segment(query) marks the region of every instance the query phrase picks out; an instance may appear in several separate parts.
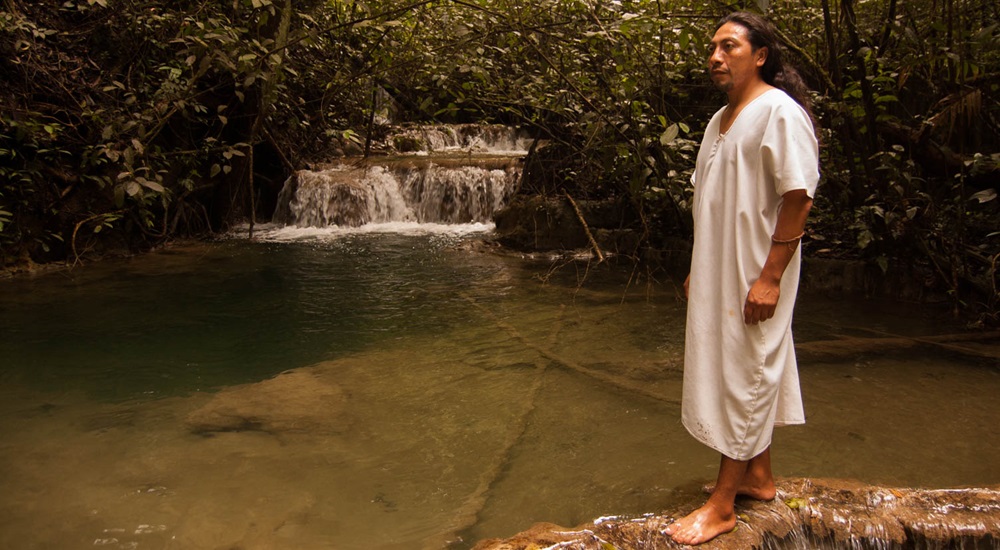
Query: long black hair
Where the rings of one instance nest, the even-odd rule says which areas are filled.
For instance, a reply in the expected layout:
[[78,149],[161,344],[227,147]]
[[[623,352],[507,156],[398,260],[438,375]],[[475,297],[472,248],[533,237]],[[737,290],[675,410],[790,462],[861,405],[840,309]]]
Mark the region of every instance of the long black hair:
[[785,50],[778,38],[776,29],[766,18],[758,14],[750,12],[734,12],[722,18],[716,26],[716,30],[727,23],[733,23],[744,27],[747,31],[753,52],[763,47],[768,48],[768,53],[764,64],[761,68],[761,77],[766,83],[784,91],[804,108],[813,119],[812,106],[808,88],[798,71],[785,60]]

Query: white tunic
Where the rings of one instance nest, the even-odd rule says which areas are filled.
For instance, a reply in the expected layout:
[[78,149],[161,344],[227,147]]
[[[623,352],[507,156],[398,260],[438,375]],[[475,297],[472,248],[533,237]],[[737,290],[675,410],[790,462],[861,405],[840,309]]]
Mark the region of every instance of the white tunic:
[[781,279],[780,298],[773,318],[756,325],[745,325],[743,313],[747,293],[760,274],[768,254],[782,196],[790,190],[805,189],[812,198],[818,182],[818,147],[811,122],[805,111],[783,91],[772,88],[743,108],[727,133],[720,136],[721,109],[707,125],[693,177],[694,238],[687,313],[682,420],[689,432],[704,444],[735,460],[749,460],[769,447],[774,426],[805,423],[791,330],[792,315],[799,280],[800,254],[797,250]]

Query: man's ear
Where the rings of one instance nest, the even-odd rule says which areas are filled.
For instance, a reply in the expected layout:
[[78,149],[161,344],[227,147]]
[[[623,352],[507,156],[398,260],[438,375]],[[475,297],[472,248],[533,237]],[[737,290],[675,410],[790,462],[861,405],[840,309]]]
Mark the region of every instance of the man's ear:
[[765,46],[759,48],[755,53],[755,60],[756,66],[761,67],[766,61],[769,52],[768,48]]

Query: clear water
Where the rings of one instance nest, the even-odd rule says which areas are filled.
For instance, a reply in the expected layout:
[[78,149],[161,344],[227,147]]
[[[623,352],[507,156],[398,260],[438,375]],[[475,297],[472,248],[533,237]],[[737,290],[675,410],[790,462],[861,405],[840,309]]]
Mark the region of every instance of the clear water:
[[[263,233],[263,239],[178,246],[135,259],[0,282],[0,548],[467,548],[481,538],[509,536],[541,520],[571,526],[605,515],[663,511],[685,502],[716,472],[717,457],[687,436],[679,421],[684,306],[674,280],[637,278],[629,266],[601,266],[527,259],[484,251],[475,244],[484,226],[411,233],[308,230]],[[923,350],[846,356],[841,360],[800,365],[808,424],[775,432],[774,467],[779,476],[848,477],[878,484],[935,487],[999,483],[1000,368],[994,363]],[[343,402],[320,417],[336,428],[315,433],[222,432],[209,435],[193,433],[187,419],[222,389],[257,383],[294,368],[342,392]],[[960,331],[931,308],[802,296],[795,329],[800,342],[831,339],[841,334],[937,334]]]

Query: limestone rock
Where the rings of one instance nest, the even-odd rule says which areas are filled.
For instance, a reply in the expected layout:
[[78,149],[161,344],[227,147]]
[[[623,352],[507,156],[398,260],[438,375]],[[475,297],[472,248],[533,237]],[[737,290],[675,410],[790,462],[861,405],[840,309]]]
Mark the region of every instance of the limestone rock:
[[[738,502],[739,522],[735,531],[721,536],[699,547],[708,550],[723,550],[777,548],[986,548],[1000,540],[1000,487],[932,490],[876,487],[850,481],[797,479],[779,481],[777,498],[769,502],[747,500]],[[530,550],[544,548],[559,548],[565,550],[656,550],[682,547],[663,532],[672,520],[700,504],[694,501],[687,509],[635,517],[606,517],[573,529],[567,529],[549,524],[537,524],[527,531],[505,540],[483,540],[473,550]]]
[[268,380],[225,389],[214,395],[207,404],[189,414],[186,420],[189,429],[195,433],[205,434],[215,432],[248,431],[254,430],[275,434],[304,433],[315,434],[341,433],[344,426],[345,395],[342,389],[324,378],[321,371],[306,369],[288,371]]

